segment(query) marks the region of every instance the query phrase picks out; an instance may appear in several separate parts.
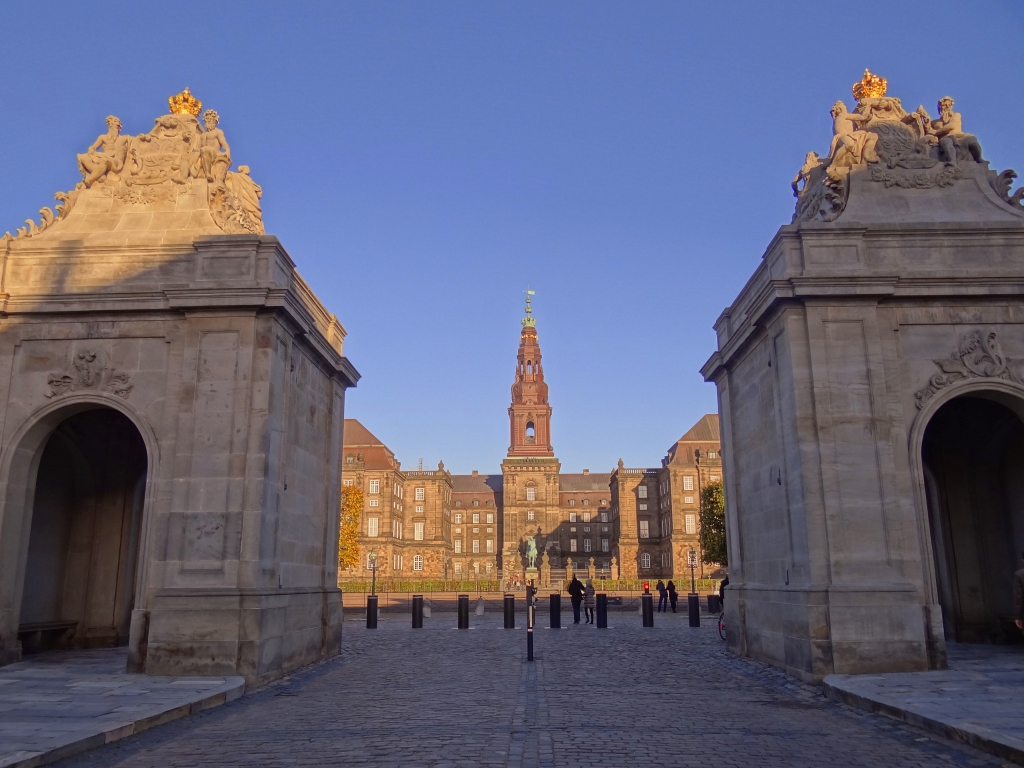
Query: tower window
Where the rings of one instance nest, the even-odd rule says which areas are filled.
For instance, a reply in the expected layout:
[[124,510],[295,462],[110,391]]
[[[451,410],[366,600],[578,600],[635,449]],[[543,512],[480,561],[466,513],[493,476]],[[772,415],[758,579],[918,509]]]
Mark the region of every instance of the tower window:
[[527,363],[526,370],[527,373],[532,373],[533,371],[532,366],[532,362],[528,361]]
[[536,499],[536,488],[532,486],[528,486],[526,490],[526,499],[532,501]]
[[533,444],[535,441],[535,426],[533,422],[528,422],[526,426],[526,442],[529,444]]

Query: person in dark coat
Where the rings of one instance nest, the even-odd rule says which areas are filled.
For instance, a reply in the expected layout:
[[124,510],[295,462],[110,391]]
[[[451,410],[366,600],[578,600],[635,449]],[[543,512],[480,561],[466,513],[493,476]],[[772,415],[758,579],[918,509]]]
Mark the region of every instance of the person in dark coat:
[[666,587],[663,581],[659,579],[657,583],[656,588],[659,594],[658,612],[667,612],[667,607],[668,595]]
[[[1014,585],[1013,594],[1015,623],[1018,629],[1024,631],[1024,566],[1014,573]],[[1024,553],[1022,553],[1022,564],[1024,564]]]
[[667,589],[668,597],[672,612],[676,612],[676,607],[678,596],[677,588],[672,580],[668,580]]
[[583,599],[585,590],[583,584],[574,576],[567,588],[567,590],[571,598],[571,602],[573,610],[574,620],[574,624],[580,624],[580,609]]
[[725,589],[729,582],[729,577],[727,574],[725,578],[720,584],[719,591],[719,595],[724,611],[724,599]]

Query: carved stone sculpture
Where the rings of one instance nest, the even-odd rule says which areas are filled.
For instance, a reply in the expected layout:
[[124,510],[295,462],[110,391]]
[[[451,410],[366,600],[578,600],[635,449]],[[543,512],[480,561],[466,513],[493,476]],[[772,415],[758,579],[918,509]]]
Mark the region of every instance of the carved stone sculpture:
[[99,136],[86,152],[77,156],[79,168],[84,177],[83,183],[85,187],[90,187],[96,182],[108,174],[118,174],[123,168],[128,149],[129,139],[120,135],[122,124],[116,116],[111,115],[106,118],[107,132]]
[[976,162],[983,162],[980,144],[975,136],[963,132],[961,114],[953,111],[954,101],[952,97],[946,96],[938,101],[939,118],[931,121],[927,128],[927,137],[937,143],[942,150],[943,158],[948,164],[954,164],[961,159],[967,159],[968,155]]
[[958,381],[971,378],[998,378],[1024,385],[1024,361],[1015,361],[1008,358],[1003,354],[995,331],[974,330],[965,334],[957,350],[949,358],[935,359],[935,363],[941,370],[931,377],[928,385],[915,393],[916,407],[921,408],[940,390]]
[[[176,201],[182,195],[199,194],[205,197],[210,216],[193,217],[187,226],[196,234],[264,234],[261,205],[262,189],[251,177],[249,166],[240,166],[236,172],[231,172],[231,151],[215,110],[207,110],[204,116],[205,130],[197,120],[202,104],[186,89],[169,100],[170,113],[156,118],[151,131],[135,136],[121,135],[121,121],[112,115],[107,118],[108,130],[76,159],[84,180],[72,190],[54,194],[59,203],[55,212],[47,207],[40,210],[41,221],[26,220],[26,226],[16,229],[15,238],[27,238],[61,230],[60,224],[68,219],[82,195],[113,197],[119,205],[112,212],[131,216],[134,209],[142,213],[148,212],[142,206]],[[92,221],[77,230],[98,234],[118,230],[117,216],[107,216],[103,223]],[[186,210],[195,210],[194,204],[188,203]],[[126,229],[138,230],[134,225]]]
[[832,106],[833,130],[834,134],[828,156],[828,164],[830,168],[856,165],[866,162],[876,162],[878,158],[874,150],[874,146],[878,139],[878,134],[860,129],[858,125],[867,122],[870,118],[863,115],[848,112],[844,102],[840,99]]
[[574,568],[572,559],[571,557],[567,559],[566,566],[566,580],[567,582],[572,580],[574,575]]
[[76,390],[87,389],[97,389],[110,392],[122,398],[127,399],[133,387],[129,375],[118,372],[108,365],[106,356],[101,350],[89,348],[76,351],[74,355],[72,372],[50,374],[47,381],[49,391],[45,393],[46,397],[51,398]]

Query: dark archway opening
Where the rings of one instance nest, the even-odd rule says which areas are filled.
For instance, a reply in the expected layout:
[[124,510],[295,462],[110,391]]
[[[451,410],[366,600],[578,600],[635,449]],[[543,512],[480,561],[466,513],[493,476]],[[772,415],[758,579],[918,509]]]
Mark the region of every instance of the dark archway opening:
[[1024,547],[1024,425],[1017,413],[993,399],[976,396],[960,396],[941,407],[927,424],[922,451],[925,471],[925,483],[936,567],[936,575],[946,637],[961,642],[1021,642],[1021,635],[1012,622],[1012,584]]
[[44,444],[38,466],[31,516],[31,529],[18,631],[24,653],[66,647],[89,648],[127,645],[133,605],[147,467],[147,451],[139,431],[127,417],[114,409],[102,408],[79,413],[63,420]]

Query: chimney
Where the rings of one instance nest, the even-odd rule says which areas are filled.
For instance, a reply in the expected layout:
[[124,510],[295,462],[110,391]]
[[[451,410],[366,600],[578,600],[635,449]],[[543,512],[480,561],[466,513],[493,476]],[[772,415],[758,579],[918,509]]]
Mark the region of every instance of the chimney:
[[472,470],[472,476],[475,477],[479,476],[479,474],[478,470]]
[[584,470],[583,468],[583,475],[585,475],[585,476],[590,474],[590,470],[585,468]]

